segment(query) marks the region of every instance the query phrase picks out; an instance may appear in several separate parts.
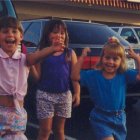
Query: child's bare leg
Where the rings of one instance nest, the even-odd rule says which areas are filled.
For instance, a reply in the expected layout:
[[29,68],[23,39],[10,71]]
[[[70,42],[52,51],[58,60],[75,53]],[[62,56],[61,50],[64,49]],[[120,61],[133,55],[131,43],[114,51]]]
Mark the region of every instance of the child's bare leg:
[[38,136],[38,140],[48,140],[52,129],[52,118],[46,118],[48,119],[43,119],[39,120],[40,126],[39,135]]
[[66,119],[62,117],[58,117],[58,116],[54,118],[53,123],[53,130],[54,136],[54,140],[65,140],[64,132],[65,122]]

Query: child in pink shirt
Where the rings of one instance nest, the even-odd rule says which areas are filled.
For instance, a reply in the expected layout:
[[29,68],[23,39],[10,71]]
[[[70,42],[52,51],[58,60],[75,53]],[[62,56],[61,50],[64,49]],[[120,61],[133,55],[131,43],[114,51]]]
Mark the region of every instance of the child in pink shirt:
[[35,64],[50,54],[55,52],[58,51],[63,51],[63,48],[59,46],[53,47],[44,48],[43,50],[28,54],[24,54],[18,51],[18,46],[22,40],[23,38],[23,32],[22,27],[19,21],[16,19],[12,17],[5,17],[0,19],[0,45],[1,43],[0,50],[0,74],[1,72],[0,81],[0,137],[1,137],[6,140],[27,140],[26,135],[25,137],[24,132],[26,128],[27,118],[27,114],[24,108],[23,109],[24,100],[27,90],[27,80],[30,68],[31,65]]

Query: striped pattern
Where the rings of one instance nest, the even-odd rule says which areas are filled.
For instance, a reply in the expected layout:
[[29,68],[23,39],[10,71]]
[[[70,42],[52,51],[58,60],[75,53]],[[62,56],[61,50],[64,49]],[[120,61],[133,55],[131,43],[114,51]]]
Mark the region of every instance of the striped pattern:
[[131,2],[127,2],[127,0],[65,0],[65,1],[69,2],[68,1],[79,4],[84,4],[90,6],[96,5],[99,6],[109,6],[117,8],[122,8],[136,10],[140,10],[140,3]]

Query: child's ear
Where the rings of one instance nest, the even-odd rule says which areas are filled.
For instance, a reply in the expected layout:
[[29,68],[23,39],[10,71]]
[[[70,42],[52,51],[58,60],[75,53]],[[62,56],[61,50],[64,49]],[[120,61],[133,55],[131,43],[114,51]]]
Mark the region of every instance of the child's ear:
[[21,42],[23,39],[23,34],[20,34]]

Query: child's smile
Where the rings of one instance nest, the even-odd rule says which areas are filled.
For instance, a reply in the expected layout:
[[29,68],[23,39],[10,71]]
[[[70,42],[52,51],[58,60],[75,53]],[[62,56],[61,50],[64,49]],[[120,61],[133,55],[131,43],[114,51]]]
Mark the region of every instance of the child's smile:
[[115,74],[119,68],[121,63],[121,57],[117,55],[112,55],[105,53],[102,60],[103,65],[104,69],[104,70],[106,73]]
[[15,39],[6,39],[5,41],[8,45],[12,45],[15,44],[16,40],[15,42]]
[[16,50],[22,39],[22,35],[18,29],[14,28],[2,28],[0,31],[0,45],[3,50],[10,56],[14,55],[13,54]]

